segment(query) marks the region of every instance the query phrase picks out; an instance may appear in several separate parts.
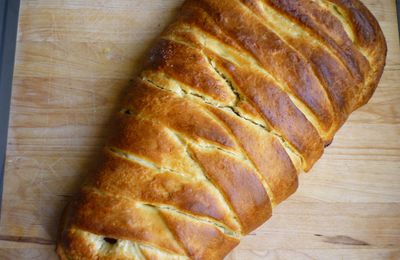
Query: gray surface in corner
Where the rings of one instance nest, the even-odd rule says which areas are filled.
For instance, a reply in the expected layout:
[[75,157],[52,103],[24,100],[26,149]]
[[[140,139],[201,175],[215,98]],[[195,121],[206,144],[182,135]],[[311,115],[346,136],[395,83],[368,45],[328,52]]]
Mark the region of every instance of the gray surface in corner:
[[7,144],[8,126],[9,121],[10,103],[11,95],[14,64],[17,32],[19,12],[20,0],[0,0],[0,202],[2,198],[4,170]]
[[396,1],[397,11],[397,16],[398,26],[399,38],[400,36],[400,0],[398,0]]

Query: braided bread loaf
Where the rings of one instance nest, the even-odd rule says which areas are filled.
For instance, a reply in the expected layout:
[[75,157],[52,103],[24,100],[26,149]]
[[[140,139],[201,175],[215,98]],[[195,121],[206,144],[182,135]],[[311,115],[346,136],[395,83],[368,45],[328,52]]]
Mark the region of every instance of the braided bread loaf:
[[298,173],[310,169],[352,111],[366,103],[374,92],[383,70],[386,54],[386,43],[378,24],[369,11],[357,0],[186,0],[177,20],[165,31],[145,62],[144,70],[128,91],[116,120],[114,133],[108,140],[101,163],[65,211],[57,252],[62,259],[221,259],[239,243],[240,238],[260,226],[271,216],[272,208],[290,196],[298,187]]

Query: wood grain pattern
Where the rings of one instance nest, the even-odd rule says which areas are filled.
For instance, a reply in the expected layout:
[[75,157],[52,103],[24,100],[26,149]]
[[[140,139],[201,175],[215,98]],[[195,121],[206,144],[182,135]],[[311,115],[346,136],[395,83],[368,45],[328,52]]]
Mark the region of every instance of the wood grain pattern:
[[[140,68],[140,61],[155,38],[171,18],[181,2],[180,0],[115,0],[111,1],[99,0],[23,0],[22,5],[18,40],[6,168],[3,208],[1,212],[0,235],[0,259],[55,259],[54,244],[57,226],[62,209],[71,194],[77,189],[82,178],[88,171],[107,131],[109,117],[122,90]],[[385,73],[376,93],[368,105],[353,114],[321,159],[310,173],[302,176],[299,190],[293,197],[277,208],[272,219],[243,241],[239,247],[229,256],[228,260],[251,259],[400,259],[400,52],[394,1],[384,0],[364,0],[380,22],[388,42],[389,53]]]

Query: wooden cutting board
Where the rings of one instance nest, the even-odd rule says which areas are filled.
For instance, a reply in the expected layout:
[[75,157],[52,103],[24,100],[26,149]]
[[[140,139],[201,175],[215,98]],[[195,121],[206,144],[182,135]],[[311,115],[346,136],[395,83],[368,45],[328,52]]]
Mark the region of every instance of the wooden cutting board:
[[[141,59],[155,38],[174,15],[181,0],[23,0],[22,4],[17,49],[4,192],[0,229],[0,259],[56,259],[54,248],[57,226],[62,209],[72,193],[76,191],[101,145],[113,110],[117,105],[119,95],[139,69]],[[369,104],[352,115],[349,121],[337,135],[332,145],[310,173],[302,176],[300,189],[292,198],[278,207],[270,221],[246,238],[227,259],[400,259],[400,53],[394,0],[364,0],[379,20],[387,39],[389,50],[386,70],[377,92]]]

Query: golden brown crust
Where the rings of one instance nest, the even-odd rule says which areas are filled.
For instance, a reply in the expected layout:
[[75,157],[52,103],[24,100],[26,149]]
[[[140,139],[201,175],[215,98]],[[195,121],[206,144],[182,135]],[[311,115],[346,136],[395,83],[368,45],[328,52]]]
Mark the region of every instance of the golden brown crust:
[[211,225],[199,222],[190,221],[182,216],[170,211],[161,210],[161,213],[167,225],[174,233],[177,239],[186,250],[188,256],[193,259],[221,259],[227,255],[239,242],[238,239],[226,236],[217,229]]
[[[152,50],[146,63],[145,70],[150,70],[154,72],[161,72],[191,87],[192,91],[196,91],[200,94],[209,96],[211,98],[224,104],[230,104],[234,102],[235,97],[230,88],[221,82],[218,75],[211,69],[205,56],[201,54],[198,50],[179,43],[163,39],[161,39]],[[196,74],[192,72],[196,70]]]
[[194,156],[204,170],[209,179],[221,190],[227,202],[231,204],[233,209],[236,213],[244,232],[248,233],[255,229],[267,220],[271,216],[272,210],[269,198],[262,183],[253,169],[239,160],[230,155],[217,150],[208,151],[203,149],[199,149],[195,147],[191,147]]
[[384,35],[376,19],[364,5],[358,0],[329,0],[340,7],[347,19],[346,19],[350,25],[355,36],[354,44],[359,48],[360,48],[369,61],[371,69],[370,69],[368,77],[365,79],[364,86],[353,109],[354,110],[367,103],[372,96],[377,86],[382,75],[385,64],[387,52],[387,47]]
[[226,149],[234,149],[238,146],[233,139],[221,125],[202,109],[200,105],[178,96],[170,92],[164,91],[155,87],[148,83],[143,81],[137,81],[135,85],[131,90],[123,106],[128,109],[134,114],[139,117],[149,117],[170,129],[180,133],[197,142],[202,142],[206,140],[212,144],[220,146]]
[[[232,82],[242,94],[246,100],[249,100],[255,109],[257,109],[269,128],[273,129],[298,151],[307,163],[309,168],[319,159],[323,152],[323,143],[318,133],[312,125],[284,92],[280,88],[275,85],[273,81],[265,77],[260,74],[243,67],[236,66],[228,61],[216,57],[216,62],[221,71],[224,71],[225,75],[231,78]],[[285,117],[281,115],[291,115]],[[297,126],[295,129],[293,125]]]
[[[312,72],[311,67],[304,58],[291,48],[275,33],[267,27],[248,10],[236,1],[226,0],[218,1],[208,0],[194,1],[188,1],[188,6],[197,5],[201,8],[213,19],[214,23],[240,46],[241,50],[252,56],[273,78],[300,100],[321,120],[319,122],[322,128],[326,129],[330,127],[333,121],[332,114],[326,95],[319,85],[318,80]],[[281,69],[285,66],[285,70]]]
[[[259,173],[260,179],[266,183],[268,194],[273,205],[277,205],[291,195],[297,189],[298,183],[297,171],[286,151],[283,145],[277,137],[266,131],[261,129],[255,125],[249,124],[245,120],[238,117],[234,114],[211,107],[209,109],[230,129],[246,155],[250,162],[254,164],[255,171]],[[276,163],[278,161],[281,163]]]
[[323,43],[328,48],[332,51],[335,57],[341,61],[345,67],[351,72],[352,76],[359,80],[364,80],[367,72],[370,68],[367,60],[355,47],[349,38],[340,22],[323,4],[317,2],[304,0],[290,1],[286,0],[284,1],[270,0],[265,2],[273,8],[274,8],[281,14],[286,16],[304,26],[304,29]]
[[147,205],[161,206],[166,205],[175,209],[197,217],[204,217],[213,219],[220,222],[230,228],[236,229],[224,207],[224,202],[217,196],[209,183],[201,179],[195,182],[196,176],[190,176],[186,177],[173,169],[156,169],[145,166],[125,158],[120,157],[106,150],[105,156],[98,172],[94,183],[89,183],[88,186],[111,194],[118,194]]
[[321,156],[324,149],[352,111],[367,102],[376,88],[384,67],[386,55],[386,43],[377,21],[359,0],[186,0],[177,21],[166,30],[145,61],[144,70],[128,91],[116,116],[114,132],[109,137],[97,170],[93,172],[64,212],[57,249],[59,257],[67,260],[84,259],[222,259],[236,246],[241,238],[263,224],[272,215],[272,208],[289,197],[297,189],[299,171],[308,171]]
[[183,253],[178,244],[174,241],[171,233],[165,228],[165,224],[159,216],[158,212],[151,207],[140,204],[122,197],[113,197],[111,194],[101,193],[95,190],[85,190],[79,195],[79,199],[75,202],[74,215],[70,225],[75,226],[79,229],[90,232],[94,234],[100,234],[106,237],[135,241],[161,248],[169,252],[176,253]]

